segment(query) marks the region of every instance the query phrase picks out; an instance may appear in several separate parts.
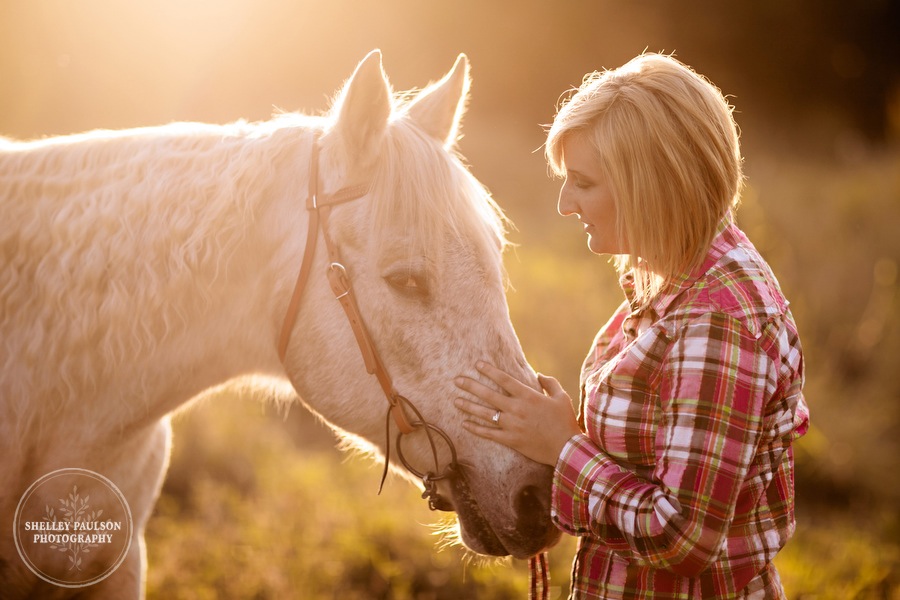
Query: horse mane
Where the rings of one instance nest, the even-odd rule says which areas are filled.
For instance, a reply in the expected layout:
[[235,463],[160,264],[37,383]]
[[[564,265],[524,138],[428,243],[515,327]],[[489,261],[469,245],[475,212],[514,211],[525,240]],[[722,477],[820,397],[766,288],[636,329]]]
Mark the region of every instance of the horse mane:
[[[482,247],[497,247],[502,250],[507,244],[508,221],[487,190],[471,173],[456,152],[442,148],[441,143],[421,131],[404,113],[402,104],[397,110],[400,116],[394,119],[387,130],[373,185],[374,194],[377,204],[374,208],[374,227],[376,235],[387,233],[400,222],[402,227],[429,257],[439,256],[438,245],[446,243],[448,234],[467,246],[475,243]],[[388,240],[380,239],[379,248]]]
[[[336,116],[330,115],[314,117],[290,113],[259,123],[236,122],[228,125],[181,123],[119,131],[99,131],[26,142],[0,139],[0,203],[4,215],[0,236],[0,392],[20,398],[47,396],[66,402],[112,376],[125,360],[153,354],[166,338],[186,329],[195,316],[204,314],[217,293],[210,285],[227,279],[232,257],[266,203],[274,201],[272,188],[277,168],[297,169],[298,193],[303,193],[305,164],[290,164],[315,129],[327,130]],[[436,245],[447,242],[444,232],[482,248],[505,247],[507,221],[497,204],[456,155],[418,129],[403,111],[410,97],[397,97],[372,184],[374,235],[384,236],[398,225],[411,234],[416,251],[431,257],[441,256]],[[172,289],[192,290],[192,298],[172,298]]]
[[[0,224],[0,390],[19,398],[50,396],[65,402],[111,376],[124,361],[152,354],[163,340],[186,327],[214,299],[204,285],[227,278],[228,260],[251,229],[284,144],[269,142],[280,137],[298,137],[280,128],[241,121],[227,125],[184,123],[117,131],[98,131],[25,142],[4,141],[0,146],[0,201],[5,219]],[[190,298],[171,298],[177,287],[198,291]]]

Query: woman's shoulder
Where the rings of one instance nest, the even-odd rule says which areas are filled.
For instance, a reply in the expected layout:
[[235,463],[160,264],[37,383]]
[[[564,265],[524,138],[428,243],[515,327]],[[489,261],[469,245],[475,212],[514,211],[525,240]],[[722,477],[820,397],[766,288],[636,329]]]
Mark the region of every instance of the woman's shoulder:
[[717,259],[695,282],[675,311],[686,317],[712,312],[721,313],[745,325],[754,335],[758,335],[769,320],[787,315],[789,303],[782,292],[778,281],[769,265],[745,235],[735,227],[732,235]]

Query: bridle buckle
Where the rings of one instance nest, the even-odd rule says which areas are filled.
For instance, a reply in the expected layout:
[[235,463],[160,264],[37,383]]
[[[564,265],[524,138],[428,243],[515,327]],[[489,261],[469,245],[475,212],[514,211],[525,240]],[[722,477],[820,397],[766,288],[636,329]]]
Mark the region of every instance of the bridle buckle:
[[339,300],[349,295],[351,287],[351,283],[345,267],[340,262],[331,262],[328,268],[327,275],[332,291],[337,299]]

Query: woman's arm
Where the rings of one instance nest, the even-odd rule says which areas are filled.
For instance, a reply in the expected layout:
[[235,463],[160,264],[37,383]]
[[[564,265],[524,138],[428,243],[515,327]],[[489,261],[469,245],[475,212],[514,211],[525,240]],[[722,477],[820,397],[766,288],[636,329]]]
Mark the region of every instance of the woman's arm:
[[554,502],[561,525],[576,530],[603,530],[606,535],[620,536],[633,554],[657,566],[689,577],[701,573],[718,556],[732,522],[741,488],[755,458],[763,424],[767,392],[776,386],[773,362],[761,347],[758,338],[732,317],[717,313],[708,313],[692,319],[676,337],[663,364],[659,388],[660,415],[655,438],[656,465],[648,480],[620,467],[584,436],[566,445],[555,478]]
[[[659,389],[660,416],[655,437],[656,466],[651,477],[644,479],[618,465],[587,436],[568,426],[556,428],[556,420],[575,419],[569,407],[567,415],[561,410],[564,392],[558,394],[549,383],[550,400],[523,385],[510,382],[511,377],[489,368],[481,371],[510,395],[499,394],[472,380],[461,380],[460,387],[502,411],[500,429],[472,421],[466,426],[475,433],[508,445],[543,463],[555,453],[556,470],[553,499],[554,517],[560,527],[571,533],[610,537],[615,546],[657,566],[691,577],[701,572],[716,558],[731,524],[739,492],[752,463],[762,427],[766,389],[773,372],[771,361],[754,336],[734,318],[714,312],[694,318],[673,340],[661,370]],[[475,416],[488,420],[495,410],[463,400],[460,407]],[[510,420],[516,426],[509,432],[504,429]],[[515,415],[506,422],[507,411]],[[544,452],[537,448],[546,443]]]

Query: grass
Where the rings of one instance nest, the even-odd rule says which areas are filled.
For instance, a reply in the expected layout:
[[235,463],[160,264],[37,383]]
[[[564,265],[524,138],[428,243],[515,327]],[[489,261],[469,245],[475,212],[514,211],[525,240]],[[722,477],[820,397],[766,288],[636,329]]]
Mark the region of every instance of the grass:
[[878,600],[900,598],[900,550],[897,545],[896,516],[881,512],[849,514],[826,511],[817,514],[802,509],[798,517],[798,528],[794,538],[775,559],[789,598],[800,600],[841,600],[845,599]]
[[[148,599],[447,599],[519,599],[527,597],[528,573],[525,561],[478,559],[455,546],[441,548],[438,530],[445,523],[439,513],[431,513],[410,484],[390,478],[381,496],[376,495],[380,469],[365,458],[343,456],[332,448],[331,434],[313,424],[311,416],[294,409],[286,423],[272,411],[241,398],[221,397],[180,417],[176,423],[176,442],[169,478],[147,532],[149,562]],[[900,599],[900,557],[896,516],[885,510],[868,512],[865,506],[843,512],[800,499],[797,533],[776,561],[791,600]],[[550,554],[553,598],[565,598],[568,592],[568,572],[574,551],[574,539],[566,537]]]
[[[342,455],[335,450],[331,434],[315,424],[311,416],[294,409],[286,422],[247,400],[224,396],[177,419],[176,440],[169,477],[147,532],[149,561],[148,598],[241,598],[419,598],[423,599],[520,598],[527,596],[528,575],[525,561],[480,559],[455,546],[442,547],[440,529],[447,525],[446,517],[430,511],[415,489],[400,479],[389,478],[382,494],[377,496],[380,468],[367,459]],[[554,583],[567,582],[568,556],[572,544],[563,544],[551,558]]]

